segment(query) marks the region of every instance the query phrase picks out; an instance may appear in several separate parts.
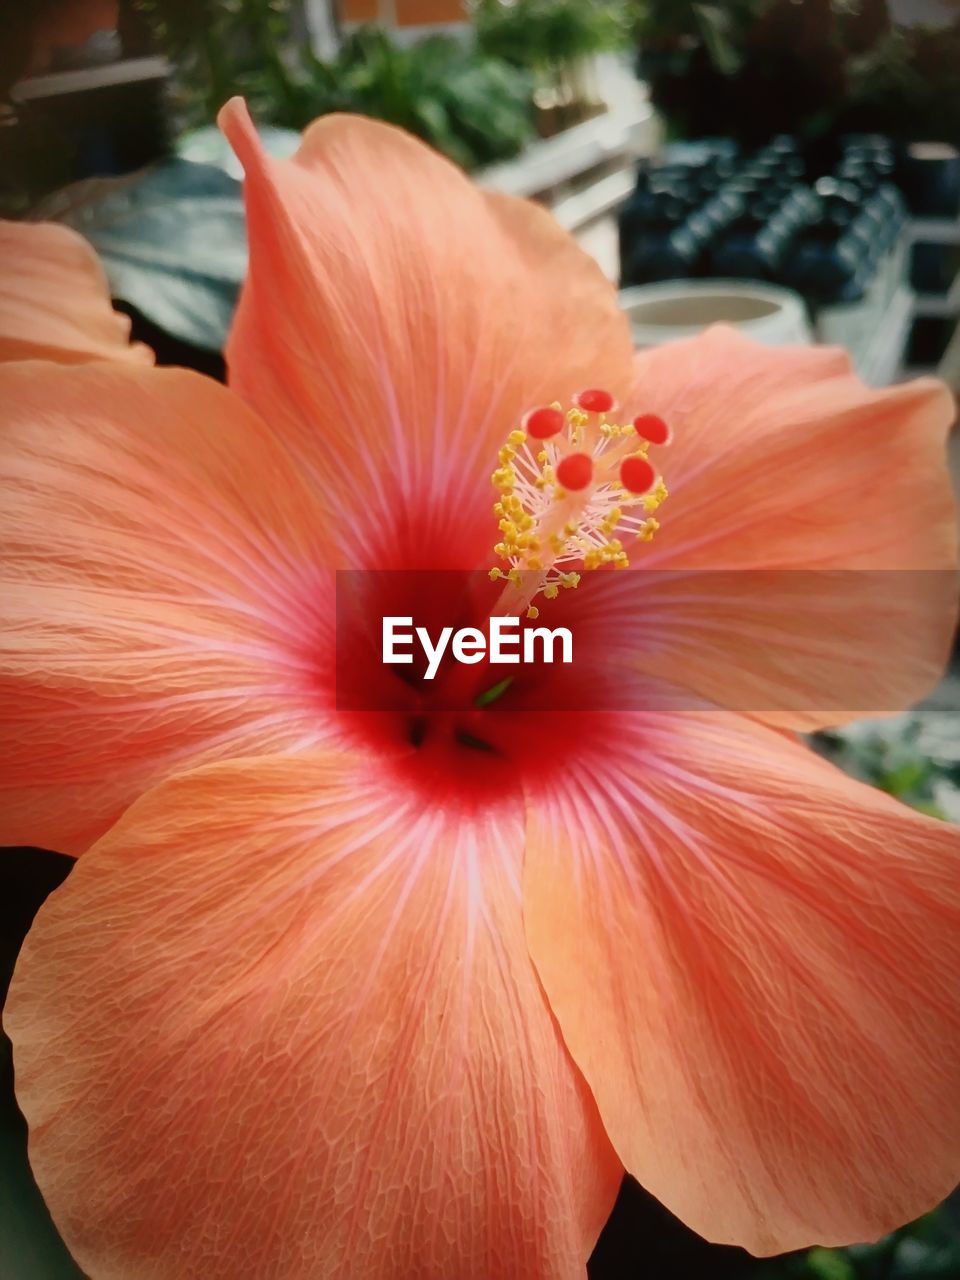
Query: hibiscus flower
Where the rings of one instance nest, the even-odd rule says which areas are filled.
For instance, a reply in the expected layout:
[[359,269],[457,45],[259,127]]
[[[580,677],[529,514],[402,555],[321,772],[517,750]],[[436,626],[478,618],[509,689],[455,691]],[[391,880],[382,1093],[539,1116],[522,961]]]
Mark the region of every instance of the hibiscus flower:
[[[943,450],[952,404],[934,381],[870,392],[833,349],[766,350],[724,329],[635,358],[613,289],[542,210],[478,190],[441,158],[393,128],[343,116],[318,121],[291,162],[267,158],[239,101],[221,119],[245,170],[252,263],[228,346],[229,390],[182,370],[149,368],[91,287],[10,325],[1,376],[5,638],[1,671],[6,754],[2,837],[81,855],[25,940],[5,1013],[34,1172],[66,1243],[93,1280],[309,1280],[318,1277],[573,1277],[581,1274],[626,1169],[701,1234],[762,1253],[873,1237],[933,1206],[958,1178],[959,832],[833,770],[796,736],[849,710],[892,710],[923,694],[942,667],[955,625],[953,593],[931,588],[955,563],[956,527]],[[439,580],[483,581],[494,606],[576,620],[580,670],[603,670],[604,703],[530,707],[523,672],[505,689],[482,667],[459,670],[460,701],[390,674],[335,617],[337,570],[362,575],[364,607],[387,604],[383,575],[430,612]],[[397,705],[340,706],[338,670],[358,687],[399,687]],[[640,671],[650,700],[616,707],[608,679]],[[690,702],[661,706],[656,691],[682,686]]]
[[153,354],[142,343],[130,344],[130,321],[112,309],[103,271],[90,245],[70,229],[52,224],[34,225],[0,221],[0,260],[4,266],[0,278],[0,362],[42,359],[71,365],[104,358],[142,364],[152,364]]

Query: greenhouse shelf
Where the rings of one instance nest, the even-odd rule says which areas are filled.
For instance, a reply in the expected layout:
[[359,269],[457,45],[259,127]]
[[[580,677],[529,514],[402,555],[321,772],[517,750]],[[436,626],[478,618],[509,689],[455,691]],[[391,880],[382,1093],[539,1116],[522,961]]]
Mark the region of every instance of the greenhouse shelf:
[[945,319],[956,318],[960,319],[960,275],[959,273],[950,289],[946,294],[918,293],[915,300],[914,315],[919,318],[938,318]]
[[905,286],[901,286],[887,304],[882,314],[877,316],[874,331],[867,341],[850,349],[851,358],[860,377],[868,384],[875,387],[888,386],[901,376],[905,351],[914,313],[914,294]]
[[925,243],[943,245],[960,245],[960,219],[955,220],[947,219],[927,219],[921,218],[912,220],[910,224],[910,238],[913,243]]
[[16,84],[10,92],[14,102],[26,102],[147,81],[163,81],[171,74],[171,65],[164,57],[152,56],[133,59],[125,59],[98,66],[56,72],[29,77]]
[[[657,144],[659,128],[651,108],[642,103],[628,109],[614,110],[565,131],[552,138],[533,143],[516,159],[484,169],[475,176],[480,185],[517,196],[542,198],[552,207],[573,194],[566,188],[603,167],[608,170],[600,179],[615,176],[618,168],[635,179],[633,168],[639,158],[652,152]],[[588,200],[582,207],[587,219],[603,215],[612,206],[608,205],[594,213]],[[568,216],[565,225],[573,230]]]
[[[921,293],[916,295],[912,319],[954,321],[954,331],[940,364],[933,368],[912,367],[907,371],[911,376],[929,372],[939,374],[960,396],[960,273],[958,273],[949,289],[944,293]],[[960,219],[935,219],[919,218],[912,220],[909,230],[911,243],[947,247],[960,246]]]

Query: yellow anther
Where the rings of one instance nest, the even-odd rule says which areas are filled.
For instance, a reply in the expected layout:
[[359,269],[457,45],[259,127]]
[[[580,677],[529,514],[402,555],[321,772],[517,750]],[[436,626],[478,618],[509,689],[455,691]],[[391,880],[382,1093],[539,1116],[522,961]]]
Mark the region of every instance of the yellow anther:
[[531,620],[535,620],[539,618],[539,609],[535,606],[530,605],[526,612],[526,617]]
[[655,512],[659,508],[669,495],[666,486],[661,477],[657,483],[652,492],[646,495],[642,499],[642,504],[646,512],[651,513]]
[[[531,439],[523,429],[511,430],[500,449],[491,481],[499,492],[492,507],[501,535],[493,550],[506,565],[489,571],[490,580],[509,584],[510,607],[533,619],[540,615],[533,598],[555,599],[561,589],[575,589],[581,576],[565,567],[579,561],[585,569],[629,567],[629,560],[617,532],[650,542],[660,523],[652,517],[668,494],[661,477],[646,495],[626,489],[620,482],[621,468],[626,457],[646,458],[651,444],[639,438],[633,426],[606,420],[602,413],[589,413],[576,406],[563,410],[557,402],[553,406],[565,420],[557,439],[546,442]],[[590,477],[582,489],[572,491],[557,483],[556,468],[561,459],[582,450],[591,459]]]

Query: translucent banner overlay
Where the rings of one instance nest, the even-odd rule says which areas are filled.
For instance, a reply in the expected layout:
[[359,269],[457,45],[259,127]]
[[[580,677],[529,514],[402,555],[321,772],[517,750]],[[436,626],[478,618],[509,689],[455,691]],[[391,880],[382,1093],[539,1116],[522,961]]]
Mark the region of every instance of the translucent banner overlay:
[[[948,657],[956,623],[958,577],[949,570],[637,570],[584,572],[576,589],[561,589],[554,600],[535,593],[539,575],[525,574],[519,584],[491,582],[486,572],[430,571],[341,571],[337,573],[335,669],[337,710],[418,714],[457,712],[480,708],[508,712],[723,708],[747,714],[828,720],[897,712],[932,690]],[[491,662],[492,617],[519,617],[502,628],[501,655],[516,655],[517,661]],[[385,639],[393,657],[410,661],[384,662]],[[526,617],[530,597],[539,617]]]

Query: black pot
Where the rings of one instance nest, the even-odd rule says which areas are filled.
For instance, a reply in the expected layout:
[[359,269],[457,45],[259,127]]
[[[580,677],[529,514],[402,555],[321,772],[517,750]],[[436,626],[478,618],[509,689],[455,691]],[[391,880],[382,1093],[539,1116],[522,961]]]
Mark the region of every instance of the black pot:
[[960,151],[946,142],[914,142],[907,147],[901,162],[900,183],[912,214],[921,217],[950,219],[960,217]]

